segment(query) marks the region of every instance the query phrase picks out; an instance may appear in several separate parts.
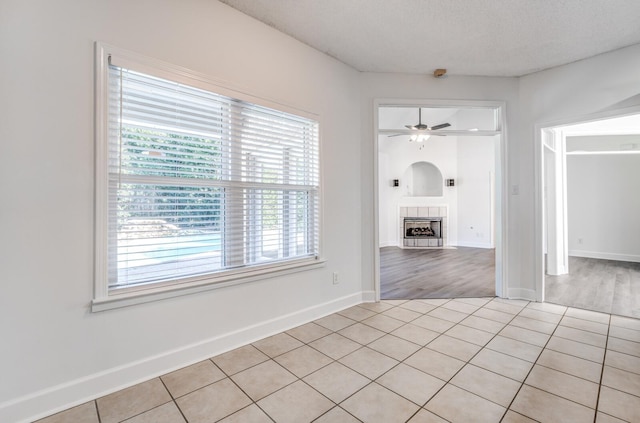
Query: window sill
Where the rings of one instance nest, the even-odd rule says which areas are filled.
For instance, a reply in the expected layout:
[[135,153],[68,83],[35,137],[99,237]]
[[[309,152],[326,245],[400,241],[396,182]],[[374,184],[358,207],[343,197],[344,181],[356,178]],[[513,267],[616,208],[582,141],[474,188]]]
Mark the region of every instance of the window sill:
[[290,274],[324,267],[326,260],[322,259],[315,259],[292,263],[275,267],[251,270],[245,272],[227,275],[213,278],[209,277],[205,279],[192,282],[135,291],[130,291],[113,294],[107,297],[94,299],[91,304],[91,312],[99,312],[167,299],[226,287]]

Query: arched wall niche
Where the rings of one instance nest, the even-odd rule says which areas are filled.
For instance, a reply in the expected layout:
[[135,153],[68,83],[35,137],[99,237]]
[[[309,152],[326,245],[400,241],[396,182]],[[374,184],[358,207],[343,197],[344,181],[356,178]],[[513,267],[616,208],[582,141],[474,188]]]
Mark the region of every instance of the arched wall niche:
[[441,172],[437,166],[429,162],[423,161],[419,161],[411,164],[404,173],[403,177],[406,182],[406,196],[421,197],[439,197],[443,196],[443,177]]

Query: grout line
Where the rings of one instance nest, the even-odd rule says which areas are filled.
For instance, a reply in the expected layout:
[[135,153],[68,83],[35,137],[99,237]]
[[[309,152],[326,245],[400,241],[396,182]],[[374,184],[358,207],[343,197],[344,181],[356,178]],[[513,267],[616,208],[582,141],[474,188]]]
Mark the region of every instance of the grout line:
[[596,400],[595,408],[594,423],[596,423],[600,398],[603,377],[605,369],[605,366],[608,348],[609,334],[611,326],[611,315],[609,315],[609,323],[607,331],[606,339],[605,344],[605,348],[602,365],[599,383],[598,386],[598,392]]

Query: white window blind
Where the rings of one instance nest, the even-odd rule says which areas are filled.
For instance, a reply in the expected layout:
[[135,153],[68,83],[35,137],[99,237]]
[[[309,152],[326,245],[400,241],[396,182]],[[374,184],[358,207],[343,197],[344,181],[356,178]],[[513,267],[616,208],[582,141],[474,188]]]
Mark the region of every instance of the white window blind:
[[124,288],[154,286],[159,283],[189,281],[194,278],[213,277],[244,268],[272,266],[297,260],[317,258],[319,246],[319,214],[318,123],[311,119],[253,104],[173,81],[156,77],[109,64],[108,69],[108,171],[107,255],[108,287],[110,292]]

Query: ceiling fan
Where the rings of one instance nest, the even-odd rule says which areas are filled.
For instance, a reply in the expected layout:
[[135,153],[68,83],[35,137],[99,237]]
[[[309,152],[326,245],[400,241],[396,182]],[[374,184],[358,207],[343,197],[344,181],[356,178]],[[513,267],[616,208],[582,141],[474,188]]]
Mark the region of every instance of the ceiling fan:
[[[452,125],[449,123],[444,123],[432,126],[428,126],[427,124],[423,124],[421,120],[421,108],[418,108],[419,114],[419,123],[414,125],[405,125],[406,129],[417,131],[433,131],[445,128]],[[393,134],[388,137],[402,136],[400,135],[408,135],[406,134]],[[416,138],[418,137],[412,134],[412,138]]]

